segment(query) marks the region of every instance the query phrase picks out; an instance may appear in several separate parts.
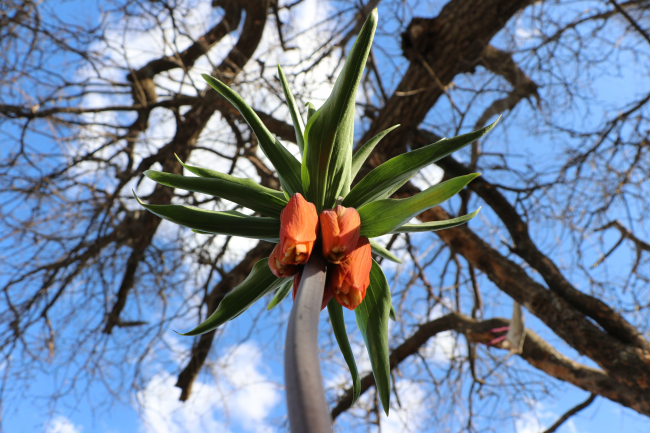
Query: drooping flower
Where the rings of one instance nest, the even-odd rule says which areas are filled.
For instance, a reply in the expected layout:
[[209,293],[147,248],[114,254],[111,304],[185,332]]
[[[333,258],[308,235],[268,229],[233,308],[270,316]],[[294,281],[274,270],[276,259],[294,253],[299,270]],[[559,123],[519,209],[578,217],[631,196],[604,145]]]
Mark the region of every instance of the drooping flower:
[[[322,302],[321,307],[321,312],[325,308],[333,296],[333,292],[331,286],[326,284],[324,290]],[[293,283],[293,289],[292,296],[294,301],[297,294],[301,279],[304,268],[300,267],[298,273],[295,275]]]
[[280,247],[282,256],[281,261],[284,264],[288,264],[299,265],[304,264],[308,261],[318,234],[318,216],[316,212],[316,208],[314,204],[306,201],[300,193],[296,193],[291,198],[285,208],[282,210],[280,218],[281,223],[280,234]]
[[285,278],[290,277],[294,275],[302,268],[298,265],[288,264],[282,263],[283,256],[281,251],[280,244],[276,244],[275,248],[271,254],[268,259],[268,263],[269,267],[274,275],[280,278]]
[[370,271],[372,266],[371,247],[367,237],[360,237],[355,248],[347,258],[339,264],[330,266],[329,268],[327,285],[331,287],[333,295],[337,302],[348,309],[353,310],[362,302],[366,295],[366,290],[370,283]]
[[334,209],[321,211],[320,222],[322,238],[322,251],[325,258],[332,263],[340,264],[353,251],[359,239],[360,231],[360,216],[356,209],[352,208],[348,208],[338,205]]

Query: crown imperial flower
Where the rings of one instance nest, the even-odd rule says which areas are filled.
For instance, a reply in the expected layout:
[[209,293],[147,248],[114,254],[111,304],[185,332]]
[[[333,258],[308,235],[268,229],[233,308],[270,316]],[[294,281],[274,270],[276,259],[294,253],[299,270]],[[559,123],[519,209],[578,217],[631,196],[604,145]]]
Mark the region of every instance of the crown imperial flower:
[[282,262],[283,255],[281,251],[280,244],[276,244],[276,245],[272,253],[268,259],[268,263],[269,267],[274,275],[280,278],[285,278],[290,277],[298,273],[301,268],[300,266],[291,264],[286,264]]
[[282,210],[280,218],[281,225],[280,232],[280,238],[281,264],[300,265],[304,264],[308,261],[318,234],[318,216],[316,212],[316,208],[314,204],[306,201],[300,193],[296,193],[291,198],[285,208]]
[[[362,166],[382,138],[397,126],[384,130],[364,144],[353,154],[356,94],[362,78],[377,24],[376,8],[360,30],[331,94],[320,108],[310,107],[306,126],[282,70],[278,65],[279,76],[294,126],[300,157],[296,157],[275,138],[248,104],[236,92],[214,77],[203,75],[207,83],[234,105],[250,126],[262,151],[276,170],[283,192],[263,186],[253,180],[181,163],[196,178],[148,170],[143,174],[162,185],[219,197],[264,216],[254,216],[235,211],[211,211],[190,206],[146,204],[136,198],[149,211],[172,222],[192,229],[197,233],[225,235],[264,240],[279,239],[270,257],[257,262],[246,279],[227,295],[212,314],[202,323],[184,335],[199,335],[213,330],[241,314],[266,293],[277,288],[268,310],[282,301],[290,289],[287,279],[293,277],[294,298],[300,288],[301,277],[321,232],[322,249],[315,252],[329,260],[324,288],[320,279],[304,284],[302,290],[324,290],[322,309],[334,298],[341,305],[353,311],[361,304],[369,290],[374,301],[371,309],[356,309],[357,325],[366,342],[373,341],[374,349],[368,351],[381,403],[388,414],[390,390],[390,365],[388,357],[388,323],[391,307],[389,284],[380,267],[371,258],[371,248],[384,258],[401,263],[399,259],[378,244],[371,246],[368,239],[391,233],[412,233],[450,228],[470,221],[479,211],[448,220],[417,224],[408,224],[413,217],[451,198],[479,174],[474,173],[441,182],[409,198],[395,200],[387,198],[410,177],[439,158],[474,142],[493,128],[496,122],[479,130],[448,140],[442,140],[395,157],[376,167],[356,184],[352,184]],[[349,344],[340,307],[333,302],[329,314],[337,340],[354,377],[358,373]],[[355,400],[360,394],[359,380],[355,380],[353,387]],[[325,264],[321,259],[312,264],[322,272]],[[305,310],[297,310],[293,318],[302,316]]]
[[322,237],[322,251],[325,258],[332,263],[339,264],[353,251],[356,246],[359,239],[360,231],[360,216],[356,209],[350,207],[348,208],[338,205],[334,209],[321,211],[320,222]]
[[366,237],[360,237],[355,249],[352,252],[344,261],[337,265],[330,266],[330,271],[328,277],[328,285],[331,289],[334,297],[339,304],[353,311],[362,302],[365,297],[367,289],[370,283],[370,270],[372,266],[371,247]]

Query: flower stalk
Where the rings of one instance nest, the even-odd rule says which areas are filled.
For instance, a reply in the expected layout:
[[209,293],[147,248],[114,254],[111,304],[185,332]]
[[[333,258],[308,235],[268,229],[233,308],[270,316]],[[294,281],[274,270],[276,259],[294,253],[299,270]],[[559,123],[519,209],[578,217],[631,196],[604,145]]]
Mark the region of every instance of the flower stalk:
[[304,269],[288,323],[285,347],[285,382],[289,421],[291,432],[332,433],[331,418],[325,397],[318,355],[318,324],[326,278],[326,263],[319,251],[315,250]]

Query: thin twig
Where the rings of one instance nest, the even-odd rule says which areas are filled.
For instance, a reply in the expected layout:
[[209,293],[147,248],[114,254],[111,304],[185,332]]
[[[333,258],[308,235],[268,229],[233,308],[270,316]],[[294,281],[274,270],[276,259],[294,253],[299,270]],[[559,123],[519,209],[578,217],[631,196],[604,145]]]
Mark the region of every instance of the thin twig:
[[592,393],[589,398],[582,403],[576,406],[568,411],[557,420],[553,425],[542,433],[552,433],[556,431],[564,422],[577,413],[590,405],[595,399],[597,395]]

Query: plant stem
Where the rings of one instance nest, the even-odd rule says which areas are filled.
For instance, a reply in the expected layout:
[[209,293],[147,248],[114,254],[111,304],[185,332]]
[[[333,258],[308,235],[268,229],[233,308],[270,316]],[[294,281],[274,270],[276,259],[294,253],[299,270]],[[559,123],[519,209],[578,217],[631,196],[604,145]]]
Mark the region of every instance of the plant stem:
[[315,250],[312,254],[310,261],[305,266],[296,298],[292,309],[287,331],[285,350],[285,380],[289,420],[292,433],[332,433],[330,413],[326,402],[318,355],[318,324],[326,276],[326,263],[320,252]]

